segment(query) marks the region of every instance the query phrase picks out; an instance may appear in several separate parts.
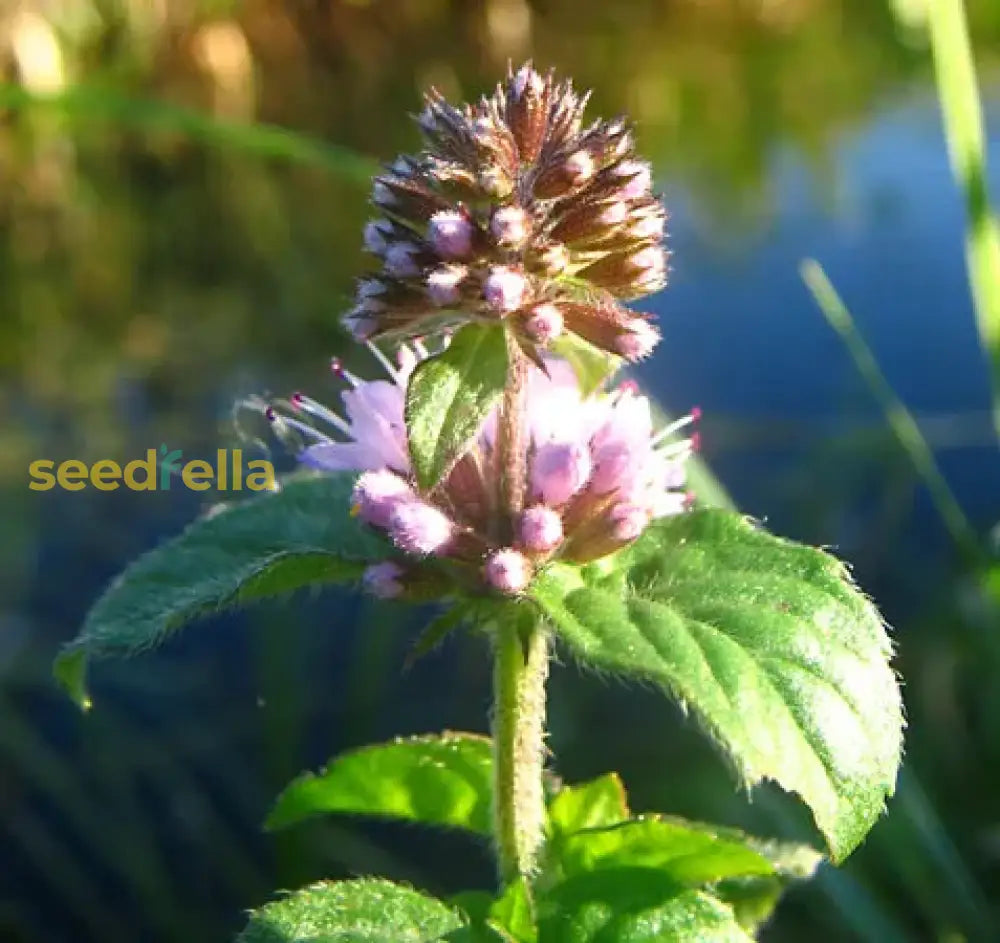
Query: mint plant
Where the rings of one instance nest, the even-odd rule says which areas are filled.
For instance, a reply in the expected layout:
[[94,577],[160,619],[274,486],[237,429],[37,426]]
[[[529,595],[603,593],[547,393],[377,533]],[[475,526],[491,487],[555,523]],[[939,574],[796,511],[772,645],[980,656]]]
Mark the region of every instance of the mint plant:
[[56,676],[84,704],[86,658],[138,653],[207,612],[312,585],[349,582],[378,597],[439,605],[441,610],[414,645],[418,655],[464,626],[486,638],[493,663],[492,737],[447,732],[360,749],[288,785],[266,821],[275,830],[320,814],[363,814],[459,829],[491,839],[497,859],[497,893],[470,891],[446,902],[378,878],[316,884],[255,911],[239,939],[247,943],[306,941],[558,941],[747,940],[767,918],[787,883],[810,876],[822,857],[808,847],[750,837],[734,830],[630,811],[622,783],[613,772],[581,786],[556,786],[545,770],[545,685],[555,645],[586,665],[654,684],[698,718],[746,787],[770,778],[808,804],[834,863],[862,842],[892,792],[901,751],[901,704],[883,620],[832,555],[777,538],[736,512],[697,508],[684,487],[697,414],[657,428],[647,399],[631,381],[611,386],[618,366],[649,356],[660,337],[650,318],[622,305],[665,285],[664,210],[651,190],[650,166],[634,157],[632,133],[623,121],[581,123],[587,97],[526,65],[476,105],[456,109],[432,93],[419,120],[427,150],[398,160],[374,182],[373,202],[382,214],[364,230],[379,271],[362,278],[346,325],[377,359],[383,375],[366,381],[333,364],[345,388],[340,412],[302,395],[258,406],[305,466],[274,493],[230,505],[132,564],[93,607],[80,634],[57,659]]

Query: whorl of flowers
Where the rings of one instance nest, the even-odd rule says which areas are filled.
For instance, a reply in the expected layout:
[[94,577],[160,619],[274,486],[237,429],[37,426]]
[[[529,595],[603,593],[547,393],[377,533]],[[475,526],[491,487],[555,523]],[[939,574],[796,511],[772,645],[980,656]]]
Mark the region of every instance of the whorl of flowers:
[[404,419],[405,386],[413,369],[428,353],[420,343],[401,347],[395,368],[372,347],[389,374],[388,379],[360,380],[334,361],[334,371],[350,386],[343,394],[344,416],[298,394],[267,413],[279,434],[292,431],[305,443],[298,456],[304,464],[322,471],[361,471],[353,493],[354,511],[369,525],[387,535],[402,557],[371,566],[362,581],[369,592],[384,597],[396,596],[427,577],[419,562],[429,557],[452,566],[452,577],[515,595],[525,589],[539,567],[551,559],[584,562],[606,555],[636,539],[653,519],[683,511],[688,504],[684,466],[697,440],[675,435],[698,417],[696,413],[658,431],[654,430],[649,401],[627,382],[612,392],[583,397],[572,371],[563,361],[546,361],[546,372],[532,371],[528,383],[526,506],[512,522],[502,508],[496,410],[487,419],[480,432],[444,480],[429,494],[419,492],[413,478]]
[[538,364],[541,349],[567,330],[596,346],[635,362],[649,354],[660,337],[647,315],[632,312],[618,303],[659,290],[666,282],[666,254],[662,246],[666,213],[651,191],[651,167],[634,156],[632,135],[622,119],[581,125],[587,96],[577,94],[570,83],[539,74],[528,64],[509,76],[492,96],[457,109],[432,92],[418,121],[427,149],[417,155],[400,157],[388,172],[376,178],[372,198],[381,215],[366,225],[365,247],[380,260],[380,271],[359,281],[356,305],[345,321],[356,338],[366,340],[387,334],[422,335],[472,319],[508,319],[524,351]]

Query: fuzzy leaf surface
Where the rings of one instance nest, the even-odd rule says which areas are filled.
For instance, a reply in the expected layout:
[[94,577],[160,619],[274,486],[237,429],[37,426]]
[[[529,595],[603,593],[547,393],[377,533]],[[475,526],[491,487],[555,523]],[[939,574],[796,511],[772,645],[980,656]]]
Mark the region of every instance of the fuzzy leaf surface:
[[414,370],[406,389],[405,416],[411,459],[418,483],[423,490],[430,490],[440,482],[463,452],[501,396],[506,381],[508,364],[505,332],[500,326],[469,324],[456,333],[450,345],[438,355],[424,361]]
[[721,510],[702,510],[657,521],[609,566],[577,568],[555,563],[536,579],[530,593],[572,651],[582,662],[656,683],[697,715],[730,757],[743,782],[752,785],[767,777],[800,796],[810,807],[836,861],[850,853],[873,826],[894,786],[901,752],[902,718],[899,689],[889,662],[891,647],[879,612],[853,584],[845,567],[825,552],[773,537],[739,514]]
[[448,732],[441,735],[415,737],[357,749],[335,759],[319,774],[308,773],[293,781],[279,797],[265,824],[270,830],[286,827],[318,814],[337,813],[383,816],[431,825],[461,828],[488,836],[491,828],[492,748],[488,737]]
[[300,890],[279,901],[267,905],[253,912],[237,943],[436,943],[463,926],[462,916],[445,904],[409,888],[380,879],[362,879],[337,883],[321,882]]
[[193,522],[179,535],[137,559],[117,577],[91,609],[77,638],[66,646],[53,667],[56,677],[79,704],[89,706],[85,685],[85,667],[88,657],[126,656],[153,647],[186,624],[211,612],[319,584],[351,581],[359,577],[368,563],[386,558],[390,547],[349,513],[353,474],[296,477],[287,481],[281,489],[225,506]]
[[621,867],[579,874],[556,886],[543,897],[539,905],[539,942],[567,943],[655,943],[696,940],[700,943],[748,943],[752,940],[738,924],[731,908],[706,892],[683,887],[658,870],[635,867]]
[[610,826],[583,830],[566,837],[559,846],[560,863],[566,876],[604,869],[627,867],[653,868],[666,875],[679,886],[697,887],[730,877],[771,875],[775,871],[770,861],[738,839],[721,837],[703,829],[693,828],[677,820],[647,816]]

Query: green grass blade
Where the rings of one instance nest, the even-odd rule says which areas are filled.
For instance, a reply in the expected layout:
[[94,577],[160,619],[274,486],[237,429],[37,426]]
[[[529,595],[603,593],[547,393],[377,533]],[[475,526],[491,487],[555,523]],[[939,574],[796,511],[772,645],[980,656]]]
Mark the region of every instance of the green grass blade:
[[871,350],[859,332],[850,313],[819,263],[814,260],[804,260],[800,269],[802,277],[828,322],[842,339],[856,366],[881,408],[892,431],[911,461],[914,469],[926,487],[938,512],[953,539],[962,552],[974,560],[981,556],[981,547],[974,531],[937,464],[932,451],[912,415],[890,386]]
[[994,422],[1000,436],[1000,223],[990,206],[986,170],[986,151],[981,105],[963,0],[937,0],[928,4],[928,23],[938,91],[952,171],[964,195],[967,219],[966,234],[966,260],[981,341],[992,367]]
[[57,113],[70,121],[89,122],[100,120],[148,131],[180,134],[207,145],[236,150],[266,159],[281,159],[322,168],[338,176],[366,185],[379,168],[375,161],[349,149],[272,124],[237,122],[198,111],[153,100],[136,99],[99,86],[79,85],[54,94],[36,94],[14,83],[0,83],[0,110],[48,111]]

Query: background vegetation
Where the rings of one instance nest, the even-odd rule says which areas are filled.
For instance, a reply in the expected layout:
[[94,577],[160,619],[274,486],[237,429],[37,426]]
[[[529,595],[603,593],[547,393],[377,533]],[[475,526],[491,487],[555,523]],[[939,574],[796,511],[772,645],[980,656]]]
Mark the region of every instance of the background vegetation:
[[[799,258],[813,254],[826,264],[894,389],[912,411],[977,542],[1000,517],[1000,460],[990,419],[990,393],[962,259],[962,203],[950,176],[918,0],[666,0],[623,3],[403,0],[298,3],[271,0],[10,0],[0,6],[0,573],[0,940],[225,940],[274,886],[293,887],[319,876],[379,872],[443,894],[492,879],[487,850],[423,832],[336,821],[273,837],[259,831],[272,796],[297,772],[348,746],[442,728],[484,728],[488,664],[476,639],[454,642],[404,673],[399,670],[417,622],[400,610],[328,595],[220,620],[145,659],[95,671],[96,711],[80,718],[49,682],[48,663],[110,575],[201,510],[200,496],[182,492],[28,492],[26,467],[35,457],[128,460],[163,442],[193,458],[235,442],[230,407],[241,394],[299,389],[333,400],[325,358],[348,346],[336,323],[364,261],[359,248],[371,170],[418,143],[406,113],[419,110],[419,90],[432,83],[457,100],[489,87],[508,61],[533,56],[595,89],[594,113],[630,112],[672,211],[675,284],[654,301],[667,337],[657,370],[640,376],[672,411],[703,405],[707,458],[741,507],[795,538],[836,548],[895,625],[909,718],[907,759],[898,799],[848,867],[790,895],[765,939],[986,940],[1000,936],[1000,574],[958,547],[856,367],[798,280]],[[810,835],[804,814],[774,791],[739,796],[721,760],[657,696],[565,667],[553,677],[551,747],[567,780],[621,769],[636,808],[661,808],[780,835]],[[1000,7],[990,0],[968,2],[993,154],[1000,152]]]

